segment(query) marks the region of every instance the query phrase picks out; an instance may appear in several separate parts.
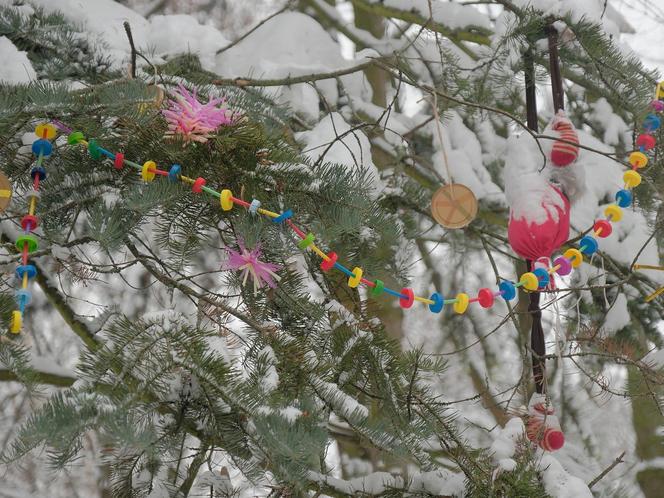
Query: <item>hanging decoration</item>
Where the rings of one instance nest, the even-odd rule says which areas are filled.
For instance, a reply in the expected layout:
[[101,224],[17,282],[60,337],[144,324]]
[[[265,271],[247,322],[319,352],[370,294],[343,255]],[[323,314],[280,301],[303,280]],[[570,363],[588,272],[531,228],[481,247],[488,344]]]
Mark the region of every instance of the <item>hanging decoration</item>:
[[243,285],[245,285],[249,276],[252,277],[254,293],[255,295],[264,284],[271,288],[277,288],[277,282],[282,278],[275,273],[280,267],[274,264],[264,262],[260,260],[261,254],[260,245],[256,245],[253,250],[248,250],[245,245],[242,239],[238,240],[239,251],[228,248],[226,249],[229,256],[228,260],[222,267],[223,270],[234,270],[242,272],[243,281]]
[[183,86],[179,85],[177,90],[171,93],[168,108],[161,111],[168,124],[168,130],[165,137],[179,137],[183,139],[185,144],[192,142],[204,143],[219,127],[234,124],[234,113],[225,106],[225,99],[219,98],[211,98],[206,104],[202,104],[197,98],[196,91],[190,92]]
[[558,167],[565,167],[575,162],[578,157],[579,151],[579,142],[578,135],[571,121],[565,117],[564,111],[559,110],[553,120],[551,127],[552,130],[561,140],[554,141],[550,155],[551,162]]
[[529,440],[538,445],[546,451],[556,451],[564,446],[565,438],[560,426],[558,419],[545,394],[535,392],[531,397],[528,407],[528,411],[526,417],[526,434]]
[[16,334],[21,331],[23,315],[27,306],[31,300],[31,293],[28,289],[29,280],[34,279],[37,274],[36,266],[28,263],[28,255],[35,252],[38,248],[38,239],[32,233],[38,226],[38,219],[35,215],[37,202],[40,197],[40,185],[46,178],[46,171],[43,165],[44,159],[50,156],[53,148],[51,141],[56,137],[57,129],[51,124],[40,124],[35,128],[35,133],[39,138],[32,143],[32,153],[38,157],[30,173],[33,183],[33,189],[27,193],[29,207],[28,212],[21,220],[22,234],[17,237],[15,245],[17,250],[21,253],[20,265],[16,268],[16,276],[21,284],[20,288],[16,293],[16,299],[19,309],[13,311],[10,332]]
[[478,208],[478,204],[474,194],[469,188],[462,184],[450,183],[441,187],[432,195],[431,210],[433,218],[442,226],[449,229],[456,229],[465,227],[473,221],[477,214]]

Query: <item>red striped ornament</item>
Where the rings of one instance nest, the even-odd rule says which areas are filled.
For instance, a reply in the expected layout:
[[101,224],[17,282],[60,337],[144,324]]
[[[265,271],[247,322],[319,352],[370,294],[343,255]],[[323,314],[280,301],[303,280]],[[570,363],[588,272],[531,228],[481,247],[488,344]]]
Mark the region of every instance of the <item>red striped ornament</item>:
[[565,142],[557,140],[553,144],[551,152],[551,160],[555,166],[564,167],[573,163],[578,157],[579,150],[578,145],[579,141],[577,133],[572,124],[567,118],[559,115],[554,118],[554,122],[551,129],[556,132],[560,139],[565,140]]

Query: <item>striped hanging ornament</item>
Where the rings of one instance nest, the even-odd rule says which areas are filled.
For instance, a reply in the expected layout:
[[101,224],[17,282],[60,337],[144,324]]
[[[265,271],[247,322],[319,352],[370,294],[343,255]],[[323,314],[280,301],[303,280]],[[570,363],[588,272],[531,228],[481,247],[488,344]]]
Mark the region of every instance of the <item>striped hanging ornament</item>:
[[555,117],[553,122],[550,128],[564,141],[556,140],[553,145],[551,152],[551,160],[555,166],[562,167],[570,165],[577,159],[579,151],[578,145],[579,141],[577,133],[572,123],[565,116],[563,111],[559,111]]

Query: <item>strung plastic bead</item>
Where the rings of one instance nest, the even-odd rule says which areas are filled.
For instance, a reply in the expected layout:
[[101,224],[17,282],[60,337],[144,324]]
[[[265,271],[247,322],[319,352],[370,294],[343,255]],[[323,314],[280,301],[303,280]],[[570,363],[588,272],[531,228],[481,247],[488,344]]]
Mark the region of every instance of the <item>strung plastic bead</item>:
[[578,249],[574,248],[568,248],[563,254],[564,257],[568,259],[571,263],[572,267],[575,268],[579,267],[583,262],[583,255]]
[[26,273],[29,280],[35,277],[37,273],[36,266],[28,264],[30,265],[21,265],[16,268],[16,276],[20,281],[23,277]]
[[594,224],[593,229],[596,235],[601,238],[605,238],[609,236],[612,232],[612,227],[611,223],[607,220],[597,220]]
[[19,251],[23,251],[25,243],[27,243],[28,253],[32,253],[38,249],[38,242],[37,238],[33,235],[29,234],[24,234],[17,237],[16,243],[16,247]]
[[453,306],[454,311],[458,314],[462,314],[466,312],[469,304],[469,296],[464,293],[460,293],[456,295],[456,300]]
[[202,177],[198,177],[194,182],[192,185],[192,191],[195,193],[201,193],[202,191],[202,187],[206,184],[206,180]]
[[22,314],[20,311],[14,310],[12,313],[12,320],[10,328],[10,332],[17,334],[19,333],[22,327]]
[[330,252],[326,255],[328,259],[322,261],[320,265],[321,269],[326,272],[333,268],[338,259],[338,255],[334,252]]
[[643,152],[637,151],[633,151],[629,156],[629,163],[635,168],[640,169],[646,166],[648,162],[648,158]]
[[584,254],[589,256],[595,253],[598,249],[598,244],[595,238],[591,236],[587,235],[582,237],[579,243],[580,251]]
[[256,215],[258,210],[261,206],[261,202],[257,199],[253,199],[249,207],[249,211],[252,215]]
[[33,154],[38,156],[41,155],[48,158],[52,152],[52,144],[48,140],[41,139],[35,140],[32,144],[32,150]]
[[75,145],[85,140],[85,137],[83,133],[79,131],[75,131],[68,135],[67,140],[68,144],[71,145]]
[[402,296],[399,300],[400,306],[405,309],[412,307],[414,300],[414,294],[413,289],[409,288],[403,288],[401,291]]
[[642,147],[646,150],[649,150],[655,147],[656,143],[656,140],[654,136],[649,134],[640,134],[636,140],[636,144],[638,147]]
[[541,289],[546,288],[549,284],[550,280],[550,276],[547,270],[543,268],[537,268],[532,271],[538,280],[538,288]]
[[378,279],[374,280],[374,285],[370,292],[371,297],[376,297],[380,295],[384,292],[384,282]]
[[30,175],[33,180],[38,174],[40,182],[46,179],[47,175],[46,171],[43,167],[39,166],[32,168]]
[[35,133],[39,138],[51,140],[56,136],[57,129],[52,124],[48,123],[43,123],[36,126]]
[[16,292],[15,296],[17,303],[21,309],[22,312],[27,305],[31,303],[32,297],[31,292],[26,289],[20,289]]
[[643,124],[644,131],[651,132],[656,130],[661,126],[661,121],[659,117],[653,114],[650,114],[645,117]]
[[633,188],[637,186],[641,183],[641,175],[635,171],[629,170],[624,173],[623,178],[624,182],[628,188]]
[[604,215],[608,218],[615,222],[619,222],[622,219],[623,215],[622,209],[618,205],[612,204],[606,207],[604,211]]
[[298,242],[298,247],[302,250],[304,250],[308,248],[314,242],[315,236],[313,233],[308,233],[305,238]]
[[567,258],[563,256],[559,256],[553,261],[554,267],[557,267],[556,273],[561,276],[565,276],[571,273],[572,269],[572,265],[571,261]]
[[181,173],[181,166],[177,164],[173,164],[170,169],[168,175],[169,180],[173,182],[177,182]]
[[38,219],[36,216],[27,214],[21,220],[21,225],[24,231],[28,232],[34,230],[38,227]]
[[651,101],[650,105],[653,110],[657,112],[661,112],[664,111],[664,101],[658,100],[654,100],[652,101]]
[[100,160],[102,157],[102,153],[95,139],[91,139],[88,143],[88,151],[91,157],[95,160]]
[[141,176],[142,180],[146,182],[150,182],[154,180],[156,176],[155,169],[158,167],[154,161],[147,161],[142,165]]
[[493,293],[490,289],[486,288],[481,288],[478,293],[478,301],[480,305],[484,308],[490,308],[494,303],[495,298]]
[[434,302],[429,305],[429,310],[434,313],[440,313],[444,306],[444,299],[439,293],[435,292],[430,296],[430,300]]
[[516,288],[512,282],[508,281],[504,281],[499,284],[499,289],[504,300],[509,301],[515,299],[516,295]]
[[32,200],[32,198],[35,198],[37,201],[41,199],[41,194],[38,190],[32,189],[26,193],[26,198],[27,196],[28,200]]
[[523,287],[527,290],[532,291],[536,291],[539,286],[539,281],[537,277],[533,272],[527,272],[521,275],[520,282],[523,283]]
[[114,164],[114,168],[118,170],[119,170],[123,169],[124,163],[124,154],[120,152],[115,153]]
[[628,190],[622,189],[617,192],[615,196],[617,205],[620,207],[625,208],[630,206],[632,202],[632,193]]
[[232,198],[233,196],[231,190],[225,189],[221,191],[220,199],[220,203],[222,210],[226,211],[230,211],[232,208],[234,203]]
[[287,210],[283,212],[278,216],[272,219],[273,222],[277,223],[281,223],[290,218],[294,215],[293,214],[292,210],[288,209]]
[[352,272],[353,276],[349,277],[348,281],[348,285],[350,288],[354,288],[358,287],[363,275],[363,271],[360,267],[355,267]]

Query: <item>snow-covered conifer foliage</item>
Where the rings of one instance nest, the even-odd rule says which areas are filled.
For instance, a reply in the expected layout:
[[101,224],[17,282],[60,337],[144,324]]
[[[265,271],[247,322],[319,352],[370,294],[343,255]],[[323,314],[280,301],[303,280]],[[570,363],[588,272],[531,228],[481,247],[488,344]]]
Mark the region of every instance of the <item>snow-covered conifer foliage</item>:
[[[0,291],[0,497],[251,497],[255,496],[656,497],[664,490],[662,295],[653,296],[664,282],[660,267],[663,134],[659,131],[633,202],[594,255],[539,297],[546,343],[546,397],[541,414],[554,413],[566,440],[562,450],[547,452],[527,438],[533,383],[529,295],[521,290],[509,304],[498,297],[489,309],[473,303],[460,315],[449,302],[438,315],[420,302],[405,310],[394,297],[348,286],[346,274],[320,269],[321,257],[300,243],[287,222],[275,223],[257,210],[294,213],[292,220],[326,254],[392,289],[412,288],[417,296],[470,294],[519,277],[527,268],[507,242],[509,211],[530,222],[546,219],[547,211],[532,192],[550,196],[550,182],[570,199],[570,247],[590,231],[623,184],[623,173],[661,76],[641,64],[654,55],[632,52],[622,35],[641,29],[622,15],[620,0],[500,0],[481,2],[454,0],[325,0],[222,2],[166,0],[0,0],[0,168],[12,183],[12,201],[0,217],[2,280]],[[33,187],[35,125],[52,121],[60,127],[40,190],[31,301],[20,334],[7,333],[19,283],[14,274],[20,256],[16,246]],[[165,171],[177,164],[187,179],[204,178],[210,191],[230,190],[240,202],[227,211],[223,200],[160,176],[148,183],[130,166],[92,157],[83,146],[67,143],[71,129],[139,166],[150,160]],[[552,28],[557,35],[565,113],[573,130],[575,163],[558,170],[549,163],[556,138],[547,35]],[[471,188],[479,204],[478,217],[465,229],[447,231],[430,216],[432,192],[451,180]],[[539,133],[528,127],[525,86],[534,79]]]

